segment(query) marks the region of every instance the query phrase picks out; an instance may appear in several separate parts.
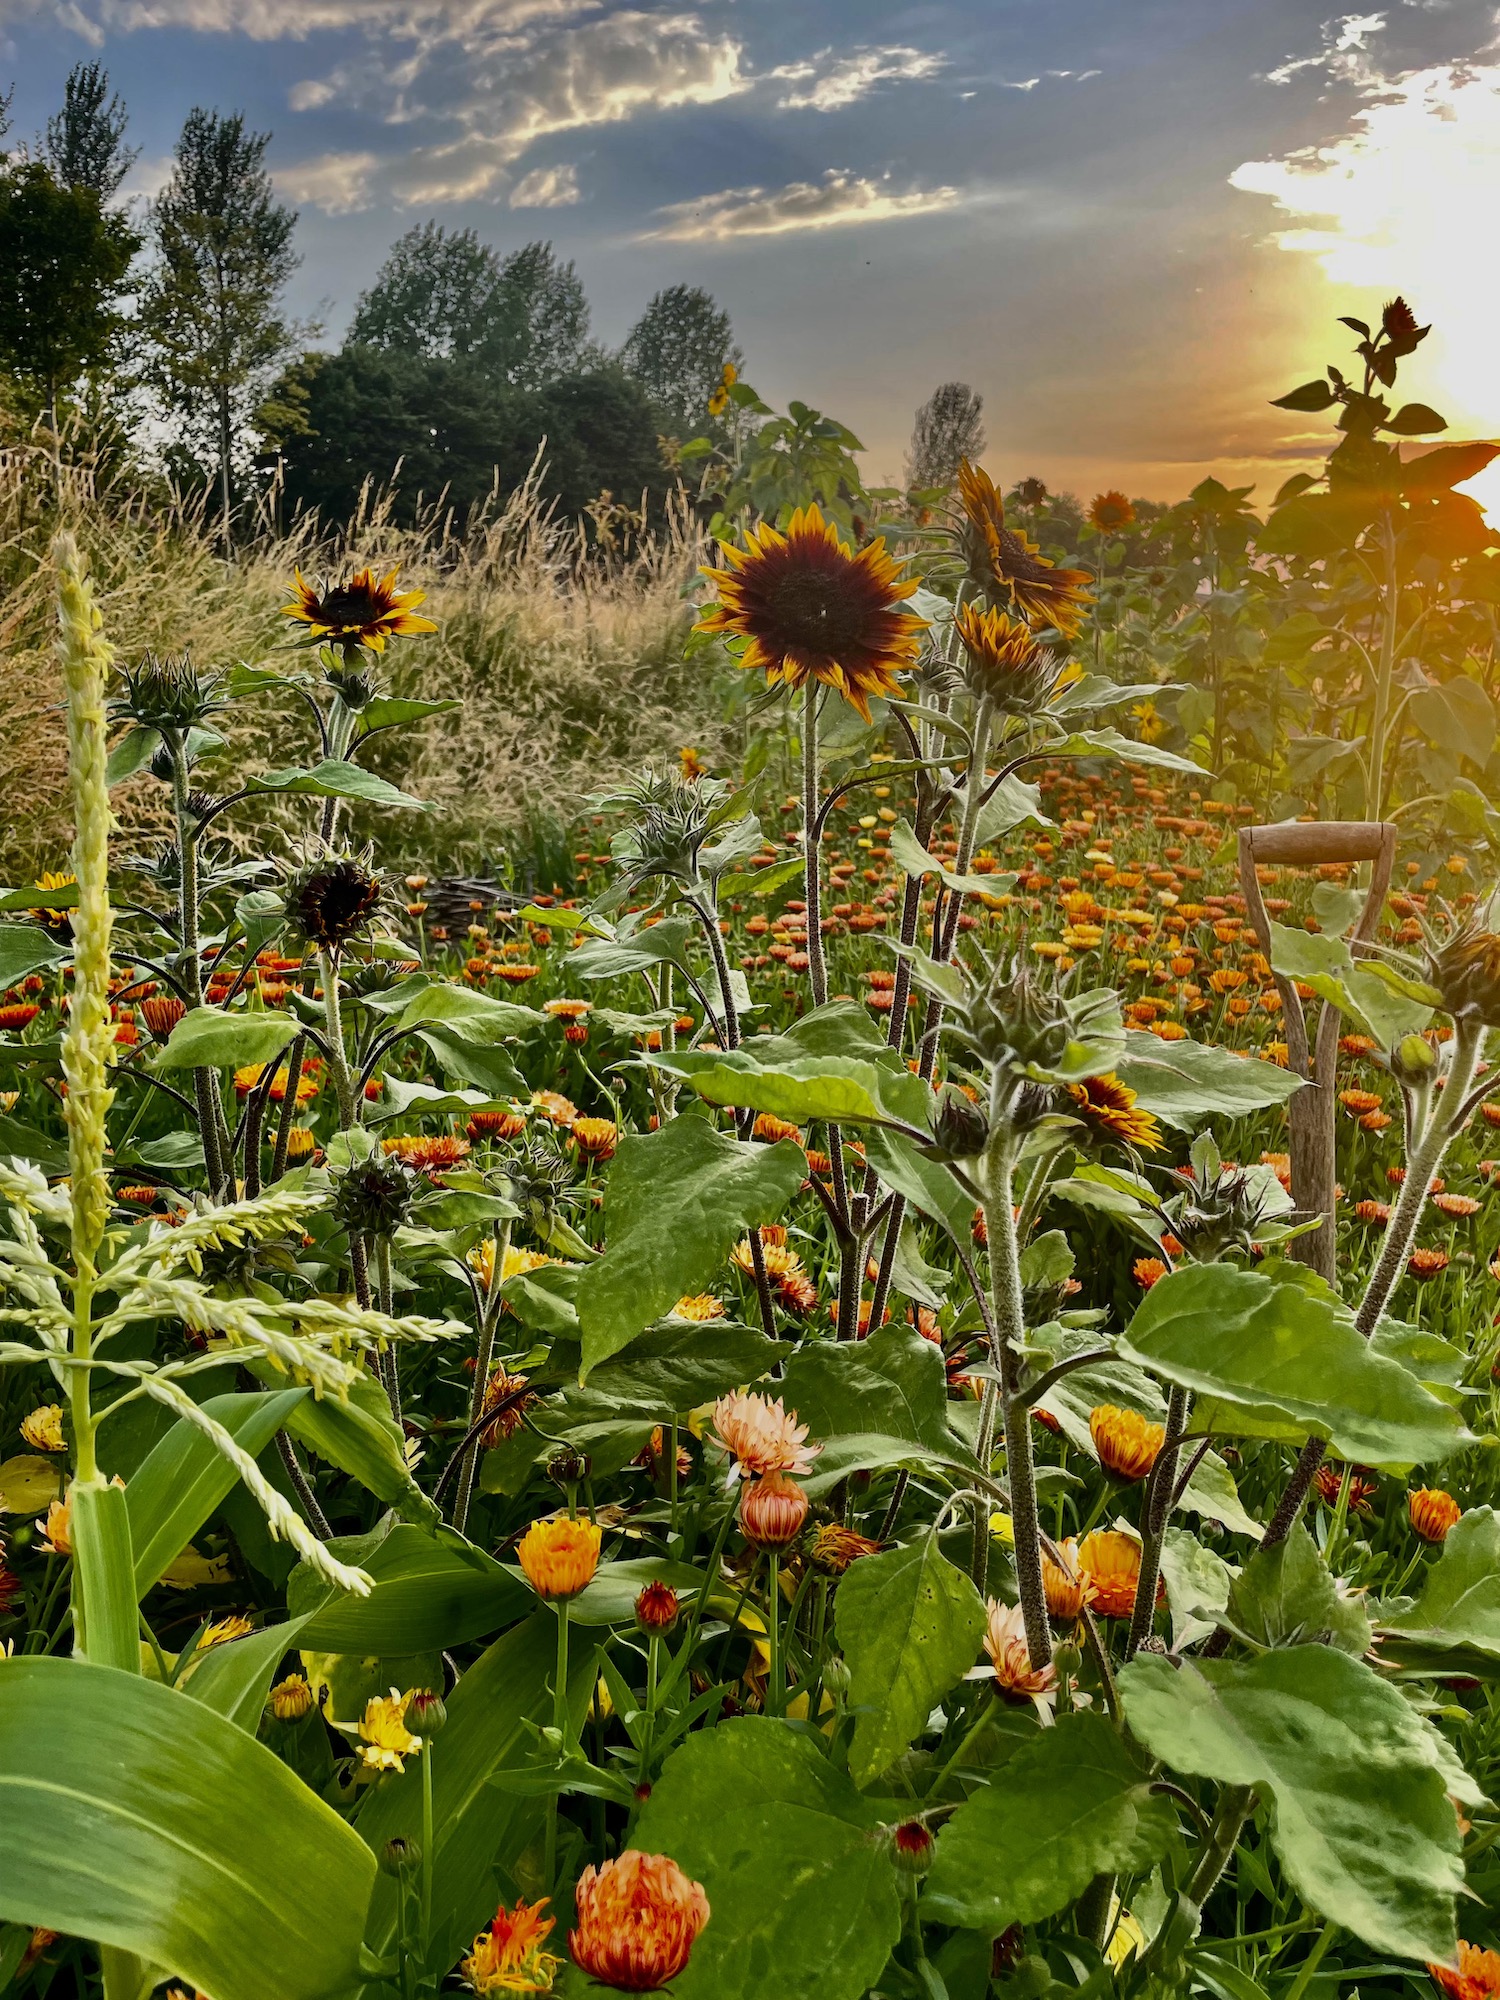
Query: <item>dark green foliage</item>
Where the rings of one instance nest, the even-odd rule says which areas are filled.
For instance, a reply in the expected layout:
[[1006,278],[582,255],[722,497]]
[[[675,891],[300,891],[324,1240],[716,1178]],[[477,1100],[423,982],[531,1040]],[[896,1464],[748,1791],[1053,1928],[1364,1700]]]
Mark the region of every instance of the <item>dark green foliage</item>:
[[44,163],[23,161],[0,175],[0,254],[7,280],[0,294],[0,359],[39,404],[48,404],[86,369],[99,367],[109,356],[119,321],[115,305],[138,240],[122,218],[104,212],[97,192],[84,186],[63,186]]
[[744,357],[733,336],[730,318],[705,289],[696,286],[674,285],[655,294],[625,340],[618,356],[623,367],[648,395],[662,429],[686,441],[708,428],[708,399],[719,385],[725,365],[741,366]]

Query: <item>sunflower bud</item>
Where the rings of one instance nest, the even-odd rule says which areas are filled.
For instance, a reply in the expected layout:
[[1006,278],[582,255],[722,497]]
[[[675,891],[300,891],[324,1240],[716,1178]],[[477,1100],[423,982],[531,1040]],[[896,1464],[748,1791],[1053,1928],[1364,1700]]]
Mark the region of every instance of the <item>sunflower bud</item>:
[[1428,953],[1429,978],[1442,996],[1442,1006],[1457,1019],[1469,1019],[1486,1027],[1500,1026],[1500,934],[1487,928],[1482,920],[1470,920],[1454,932],[1446,941]]
[[419,1177],[398,1155],[381,1152],[358,1162],[337,1177],[332,1206],[336,1218],[348,1234],[388,1240],[407,1220],[419,1186]]
[[1436,1067],[1437,1053],[1433,1046],[1421,1034],[1411,1033],[1403,1037],[1391,1050],[1388,1058],[1391,1075],[1402,1085],[1412,1085],[1429,1081]]
[[227,706],[221,695],[222,682],[217,675],[198,673],[186,651],[175,658],[162,658],[148,651],[136,666],[124,668],[125,690],[109,705],[112,717],[130,720],[144,728],[181,734],[203,722],[210,715]]
[[938,1100],[932,1123],[937,1147],[950,1157],[961,1160],[976,1157],[984,1151],[989,1139],[989,1124],[983,1110],[962,1091],[950,1085],[945,1087]]
[[381,879],[369,866],[367,856],[329,855],[311,861],[289,880],[285,893],[285,916],[291,930],[318,950],[338,951],[370,927],[384,891]]
[[[379,682],[374,670],[364,665],[330,666],[325,673],[325,682],[350,712],[359,713],[371,704],[379,692]],[[357,659],[357,655],[350,654],[350,660]]]
[[977,966],[962,966],[965,988],[962,1000],[949,1008],[951,1033],[997,1070],[1033,1066],[1051,1072],[1061,1063],[1074,1031],[1063,996],[1043,987],[1020,954],[1007,961],[992,962],[982,957]]
[[1044,709],[1058,685],[1065,663],[1061,656],[1038,645],[1025,621],[1013,620],[999,609],[985,610],[972,601],[960,609],[953,622],[964,649],[966,666],[965,679],[972,693],[1003,715],[1031,716]]

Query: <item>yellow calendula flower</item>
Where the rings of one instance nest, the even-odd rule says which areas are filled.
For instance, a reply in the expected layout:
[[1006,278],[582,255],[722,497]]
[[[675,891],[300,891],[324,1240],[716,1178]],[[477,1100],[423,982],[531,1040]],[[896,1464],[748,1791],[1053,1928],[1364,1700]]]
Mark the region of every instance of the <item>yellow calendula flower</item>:
[[203,1651],[247,1636],[254,1630],[250,1620],[238,1614],[231,1614],[208,1625],[199,1642],[198,1651]]
[[21,1421],[20,1433],[25,1442],[36,1450],[57,1453],[66,1452],[67,1446],[62,1427],[62,1410],[59,1404],[47,1404],[34,1409]]
[[582,1591],[592,1579],[598,1567],[602,1537],[601,1527],[591,1522],[562,1516],[533,1522],[517,1547],[517,1561],[538,1595],[546,1599],[568,1599]]
[[271,1688],[268,1700],[271,1711],[276,1720],[288,1723],[298,1721],[308,1714],[314,1705],[314,1697],[309,1683],[301,1674],[293,1673]]
[[374,1771],[404,1771],[404,1758],[421,1754],[424,1739],[413,1734],[406,1726],[406,1713],[413,1691],[403,1694],[393,1687],[388,1696],[372,1696],[357,1727],[359,1738],[358,1755],[365,1766]]

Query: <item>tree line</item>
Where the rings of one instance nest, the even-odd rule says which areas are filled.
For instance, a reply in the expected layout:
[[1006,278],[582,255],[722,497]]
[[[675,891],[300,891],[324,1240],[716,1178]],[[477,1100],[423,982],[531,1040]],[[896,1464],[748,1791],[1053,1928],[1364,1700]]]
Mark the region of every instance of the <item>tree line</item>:
[[[728,316],[702,288],[679,284],[657,292],[616,352],[591,336],[589,305],[578,272],[542,241],[502,254],[471,230],[422,223],[401,237],[356,305],[344,341],[331,352],[287,311],[286,288],[298,264],[295,210],[279,198],[266,160],[270,134],[251,130],[241,114],[195,109],[186,116],[166,184],[151,202],[122,205],[121,188],[137,155],[126,143],[127,113],[101,65],[89,61],[70,72],[62,105],[35,140],[13,145],[0,164],[0,366],[11,425],[44,423],[56,451],[65,428],[91,433],[95,447],[135,453],[178,482],[211,490],[226,546],[269,479],[278,483],[284,508],[314,508],[331,524],[349,519],[367,483],[396,486],[398,515],[442,494],[461,509],[519,481],[546,439],[545,493],[576,514],[605,491],[633,500],[671,484],[676,446],[711,427],[708,405],[728,366],[741,361]],[[10,99],[0,100],[0,138],[9,132]]]

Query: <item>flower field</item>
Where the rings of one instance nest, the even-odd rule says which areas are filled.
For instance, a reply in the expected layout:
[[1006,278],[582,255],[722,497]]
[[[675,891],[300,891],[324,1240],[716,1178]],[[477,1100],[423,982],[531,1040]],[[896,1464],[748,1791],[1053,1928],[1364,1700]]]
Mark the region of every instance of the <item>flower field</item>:
[[[1500,1993],[1500,1550],[1495,1369],[1500,1342],[1500,945],[1492,889],[1493,555],[1457,486],[1479,446],[1400,457],[1436,413],[1380,399],[1423,332],[1399,300],[1364,338],[1365,384],[1305,384],[1294,407],[1342,409],[1327,485],[1293,480],[1264,524],[1213,481],[1165,525],[1104,494],[1070,549],[1037,494],[1006,494],[965,462],[951,495],[850,497],[837,425],[802,453],[743,383],[722,386],[748,427],[704,491],[717,502],[687,658],[736,690],[737,767],[681,755],[579,802],[568,859],[472,883],[422,868],[421,801],[378,772],[371,745],[449,707],[413,666],[439,633],[424,593],[377,565],[290,579],[280,642],[252,661],[119,651],[73,534],[52,543],[74,844],[48,875],[6,893],[0,943],[0,1992],[223,2000],[670,1991],[685,2000],[1000,2000],[1207,1993],[1221,2000]],[[261,701],[299,718],[297,764],[229,770],[239,711]],[[166,837],[132,852],[111,821],[111,786],[154,784]]]

